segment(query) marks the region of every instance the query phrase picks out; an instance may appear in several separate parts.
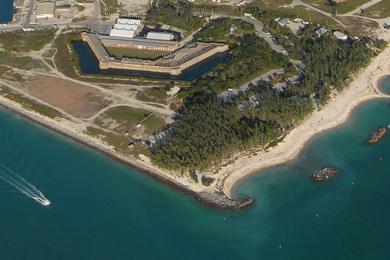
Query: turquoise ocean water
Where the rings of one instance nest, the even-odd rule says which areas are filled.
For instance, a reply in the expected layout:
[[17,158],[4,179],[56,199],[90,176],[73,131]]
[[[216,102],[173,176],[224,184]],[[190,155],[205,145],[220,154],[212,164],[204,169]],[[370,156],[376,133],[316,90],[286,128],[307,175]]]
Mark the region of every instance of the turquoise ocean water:
[[13,13],[13,0],[1,0],[0,3],[0,23],[7,23],[11,21],[12,21]]
[[[21,118],[5,112],[0,112],[0,164],[7,167],[34,185],[53,202],[48,209],[17,191],[5,182],[0,182],[0,259],[268,259],[390,259],[390,207],[390,136],[378,144],[369,146],[365,141],[370,132],[379,126],[390,124],[389,101],[384,99],[367,102],[358,107],[348,123],[313,139],[296,161],[269,169],[250,177],[239,185],[236,191],[238,197],[250,196],[256,198],[257,203],[253,208],[236,213],[211,209],[201,205],[193,199],[171,189],[136,171],[62,137],[36,126]],[[325,184],[312,183],[310,173],[323,166],[333,166],[339,169],[338,177]]]

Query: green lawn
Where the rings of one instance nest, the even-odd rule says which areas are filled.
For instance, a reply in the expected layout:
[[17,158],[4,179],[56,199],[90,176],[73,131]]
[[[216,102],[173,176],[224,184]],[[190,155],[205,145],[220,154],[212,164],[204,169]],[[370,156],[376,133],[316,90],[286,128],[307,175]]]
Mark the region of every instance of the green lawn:
[[119,59],[121,59],[124,57],[132,58],[147,59],[156,59],[163,56],[167,55],[169,52],[160,51],[140,50],[125,48],[108,47],[107,50],[110,55]]
[[380,19],[390,17],[390,3],[387,1],[389,0],[383,0],[383,1],[364,10],[362,14],[364,16],[366,16],[372,18],[378,18]]

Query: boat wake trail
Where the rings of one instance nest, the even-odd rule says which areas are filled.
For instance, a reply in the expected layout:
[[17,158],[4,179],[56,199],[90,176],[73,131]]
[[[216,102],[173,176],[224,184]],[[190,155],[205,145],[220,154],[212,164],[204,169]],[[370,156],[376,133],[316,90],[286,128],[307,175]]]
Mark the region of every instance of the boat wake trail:
[[28,197],[33,199],[39,203],[44,206],[48,206],[52,203],[47,199],[42,192],[38,190],[35,186],[30,183],[10,169],[3,165],[1,165],[0,168],[0,179],[9,184],[17,190]]

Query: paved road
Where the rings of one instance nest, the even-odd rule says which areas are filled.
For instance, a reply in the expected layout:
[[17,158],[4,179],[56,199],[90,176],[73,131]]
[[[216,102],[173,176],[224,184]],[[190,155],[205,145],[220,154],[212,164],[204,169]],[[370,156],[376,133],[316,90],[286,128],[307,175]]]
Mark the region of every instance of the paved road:
[[250,84],[256,85],[260,80],[264,80],[265,81],[269,80],[269,76],[273,75],[275,73],[282,73],[283,71],[283,69],[273,69],[275,70],[271,70],[261,75],[250,81],[243,84],[237,88],[231,90],[227,90],[222,92],[218,94],[218,97],[225,98],[226,98],[232,95],[236,95],[240,92],[246,92],[248,89]]

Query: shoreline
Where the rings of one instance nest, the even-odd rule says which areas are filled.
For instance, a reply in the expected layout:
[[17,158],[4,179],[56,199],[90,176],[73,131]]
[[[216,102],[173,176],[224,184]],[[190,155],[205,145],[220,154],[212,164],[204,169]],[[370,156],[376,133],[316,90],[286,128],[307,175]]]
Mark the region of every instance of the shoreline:
[[251,206],[254,202],[254,199],[235,200],[228,197],[224,194],[213,189],[197,189],[190,185],[188,186],[178,181],[172,176],[154,167],[143,164],[139,161],[134,160],[121,154],[117,153],[102,141],[101,140],[87,135],[79,130],[70,129],[60,124],[57,120],[48,118],[33,111],[28,110],[22,107],[22,105],[4,97],[0,96],[0,109],[23,118],[38,127],[42,127],[44,130],[68,139],[77,143],[87,149],[90,149],[101,154],[126,166],[148,176],[172,189],[183,193],[194,198],[202,204],[215,208],[229,209],[235,211]]
[[311,140],[317,136],[327,131],[335,128],[347,122],[351,114],[357,106],[367,101],[379,98],[390,98],[390,94],[382,93],[378,87],[385,77],[390,76],[390,45],[385,50],[372,60],[370,64],[358,74],[353,79],[347,88],[333,96],[330,102],[319,110],[314,111],[309,117],[289,132],[282,141],[267,151],[258,152],[257,155],[248,155],[240,157],[231,164],[222,167],[217,174],[219,175],[218,184],[226,195],[231,198],[235,198],[235,190],[240,183],[248,177],[258,173],[264,169],[287,163],[297,158]]
[[206,172],[202,175],[214,177],[215,181],[208,187],[188,176],[163,170],[152,164],[149,157],[145,156],[134,157],[117,152],[114,148],[99,138],[89,135],[85,132],[87,125],[66,118],[50,118],[24,107],[20,104],[0,95],[0,105],[8,110],[21,116],[29,121],[46,129],[53,133],[69,138],[78,143],[105,155],[131,168],[141,172],[170,187],[194,198],[203,204],[211,207],[238,210],[251,206],[256,202],[252,198],[241,199],[235,197],[235,189],[243,180],[252,175],[256,174],[263,169],[287,163],[297,158],[311,140],[316,136],[341,125],[347,121],[355,108],[363,102],[377,98],[389,98],[390,94],[382,93],[377,86],[390,74],[390,45],[377,56],[370,61],[369,65],[354,75],[346,88],[340,93],[333,93],[329,103],[314,112],[290,131],[284,137],[278,144],[265,151],[260,147],[246,153],[236,155],[232,162],[223,166],[215,172]]

